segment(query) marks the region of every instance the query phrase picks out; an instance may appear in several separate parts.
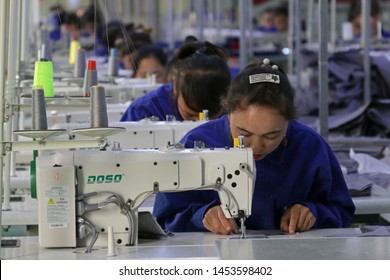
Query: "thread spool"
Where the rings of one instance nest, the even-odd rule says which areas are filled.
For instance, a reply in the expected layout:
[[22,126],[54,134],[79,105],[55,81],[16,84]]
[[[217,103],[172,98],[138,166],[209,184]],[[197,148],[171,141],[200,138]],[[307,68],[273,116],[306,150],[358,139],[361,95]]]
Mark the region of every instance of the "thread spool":
[[106,97],[105,88],[101,86],[96,85],[91,87],[90,105],[91,119],[91,128],[104,128],[108,127],[108,119],[107,112]]
[[204,113],[203,112],[199,112],[199,121],[203,121],[204,119]]
[[42,86],[35,86],[33,87],[32,96],[32,129],[35,130],[47,130],[47,122],[46,107],[44,95],[44,90]]
[[48,60],[52,60],[52,45],[50,37],[50,31],[46,28],[45,30],[45,27],[42,31],[42,39],[43,43],[41,47],[42,52],[41,54],[41,58],[44,58]]
[[244,140],[244,136],[240,136],[242,135],[238,136],[238,148],[243,149],[245,148]]
[[234,138],[233,141],[233,146],[234,148],[238,148],[239,146],[239,139],[238,138]]
[[205,110],[203,110],[204,119],[202,120],[207,121],[209,120],[209,112],[206,108]]
[[84,81],[83,92],[84,96],[89,97],[90,95],[91,87],[97,85],[98,80],[97,76],[96,65],[96,61],[94,60],[88,60],[86,69],[85,70]]
[[70,44],[69,60],[69,64],[72,65],[76,64],[75,63],[77,50],[78,50],[80,46],[78,41],[76,40],[72,40]]
[[40,59],[42,58],[48,60],[52,60],[52,52],[50,46],[46,44],[42,44],[40,56],[39,60]]
[[35,62],[34,77],[33,87],[34,86],[42,86],[44,91],[44,96],[47,97],[54,97],[53,82],[53,66],[52,62],[42,58],[41,60]]
[[83,78],[85,74],[86,65],[86,61],[85,56],[86,58],[85,51],[85,50],[81,48],[80,47],[77,51],[75,64],[74,71],[74,77],[77,78]]
[[118,52],[116,48],[112,48],[110,51],[110,55],[108,61],[108,76],[113,77],[118,76],[119,66],[119,61]]
[[376,30],[377,39],[381,40],[382,38],[383,40],[382,29],[382,21],[377,21]]

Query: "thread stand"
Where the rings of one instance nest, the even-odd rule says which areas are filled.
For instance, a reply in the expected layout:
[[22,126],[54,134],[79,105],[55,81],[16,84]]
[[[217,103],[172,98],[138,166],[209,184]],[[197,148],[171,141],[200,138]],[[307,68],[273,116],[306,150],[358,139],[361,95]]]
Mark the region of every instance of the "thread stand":
[[16,135],[34,139],[39,141],[51,137],[57,136],[62,134],[66,132],[66,130],[64,129],[57,129],[55,130],[17,130],[13,131],[13,134]]
[[16,130],[13,132],[15,136],[16,135],[32,138],[36,140],[41,141],[48,137],[55,136],[65,133],[67,131],[64,129],[56,129],[50,130],[47,125],[46,106],[44,91],[44,88],[41,86],[33,86],[33,94],[31,95],[32,103],[32,130]]
[[99,128],[84,128],[71,130],[73,134],[78,134],[83,136],[99,138],[104,138],[108,136],[114,135],[122,132],[125,131],[125,127],[103,127]]
[[106,97],[105,88],[101,86],[95,85],[90,88],[90,94],[91,127],[89,128],[75,129],[71,132],[74,134],[78,134],[89,137],[102,138],[119,133],[126,130],[124,127],[108,127],[107,107],[106,102]]

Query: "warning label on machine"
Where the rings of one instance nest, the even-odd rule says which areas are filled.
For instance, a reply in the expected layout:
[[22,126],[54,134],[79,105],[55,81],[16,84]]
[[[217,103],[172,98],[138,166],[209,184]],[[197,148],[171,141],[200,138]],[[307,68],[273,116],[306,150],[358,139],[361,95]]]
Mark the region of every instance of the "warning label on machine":
[[46,208],[46,219],[47,223],[50,228],[66,228],[69,222],[70,216],[70,193],[67,187],[56,186],[54,187],[50,187],[46,188],[45,192]]

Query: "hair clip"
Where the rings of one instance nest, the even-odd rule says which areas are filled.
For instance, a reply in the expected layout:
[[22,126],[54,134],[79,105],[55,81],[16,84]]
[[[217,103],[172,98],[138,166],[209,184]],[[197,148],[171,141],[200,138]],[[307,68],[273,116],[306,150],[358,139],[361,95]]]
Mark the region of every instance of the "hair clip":
[[269,64],[272,64],[271,63],[270,59],[266,58],[264,59],[263,60],[263,64],[264,66],[269,65],[271,66],[271,68],[275,70],[279,70],[278,67],[279,69],[278,65],[274,64],[272,66]]
[[268,73],[262,73],[258,74],[254,74],[249,76],[249,83],[251,84],[265,82],[275,83],[279,84],[280,83],[280,79],[279,75]]

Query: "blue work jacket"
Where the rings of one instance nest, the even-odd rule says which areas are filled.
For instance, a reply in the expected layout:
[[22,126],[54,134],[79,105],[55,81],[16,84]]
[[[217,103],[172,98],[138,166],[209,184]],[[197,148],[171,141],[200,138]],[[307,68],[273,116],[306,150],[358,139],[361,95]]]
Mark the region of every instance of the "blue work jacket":
[[[286,135],[287,141],[283,141],[276,149],[261,160],[256,161],[256,178],[252,204],[252,213],[246,222],[247,229],[262,230],[280,229],[280,223],[282,215],[287,208],[298,203],[308,207],[316,219],[313,228],[331,228],[348,227],[355,211],[355,207],[351,198],[338,161],[326,141],[314,130],[292,119],[289,123]],[[153,214],[161,226],[170,231],[206,231],[202,221],[208,209],[220,203],[217,191],[190,191],[189,192],[167,193],[159,193],[156,197]],[[232,147],[228,117],[225,115],[220,118],[206,123],[191,130],[181,141],[188,148],[193,148],[194,141],[203,141],[207,147]]]
[[183,119],[178,110],[177,100],[174,95],[173,88],[173,83],[162,85],[162,86],[134,100],[129,106],[122,117],[120,121],[137,121],[141,120],[145,118],[149,118],[154,116],[159,118],[160,121],[165,121],[167,115],[173,115],[177,120],[182,121]]

